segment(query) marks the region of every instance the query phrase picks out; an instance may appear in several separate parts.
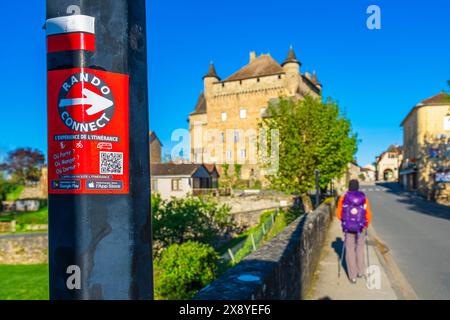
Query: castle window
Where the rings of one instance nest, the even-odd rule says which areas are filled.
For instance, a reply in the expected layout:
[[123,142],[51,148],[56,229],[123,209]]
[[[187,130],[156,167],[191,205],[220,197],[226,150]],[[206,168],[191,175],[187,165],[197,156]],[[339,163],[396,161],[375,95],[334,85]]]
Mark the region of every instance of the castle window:
[[282,78],[281,74],[280,76],[279,74],[278,79],[281,80]]
[[232,151],[227,151],[227,158],[228,160],[232,160]]
[[263,116],[266,114],[267,108],[261,108],[260,112],[262,117]]
[[221,135],[221,142],[224,143],[225,141],[225,133],[222,132]]
[[221,117],[223,122],[227,121],[228,117],[227,118],[227,113],[225,112],[224,111],[221,115]]
[[245,109],[241,109],[240,112],[240,118],[242,119],[246,119],[247,117],[247,110]]
[[234,142],[237,143],[239,142],[239,132],[237,131],[235,131],[234,136]]
[[247,154],[245,149],[242,149],[240,153],[240,155],[241,159],[245,159]]
[[260,82],[260,78],[257,78],[257,82],[259,83]]

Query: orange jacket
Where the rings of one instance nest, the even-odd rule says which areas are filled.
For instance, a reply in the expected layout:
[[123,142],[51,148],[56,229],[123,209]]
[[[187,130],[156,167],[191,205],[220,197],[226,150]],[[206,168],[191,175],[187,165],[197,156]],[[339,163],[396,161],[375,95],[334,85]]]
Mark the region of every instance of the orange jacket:
[[[338,203],[336,213],[338,219],[341,220],[342,218],[343,205],[345,197],[345,195],[343,196],[341,196]],[[372,215],[368,199],[366,198],[366,218],[367,222],[366,229],[370,224],[372,219]]]

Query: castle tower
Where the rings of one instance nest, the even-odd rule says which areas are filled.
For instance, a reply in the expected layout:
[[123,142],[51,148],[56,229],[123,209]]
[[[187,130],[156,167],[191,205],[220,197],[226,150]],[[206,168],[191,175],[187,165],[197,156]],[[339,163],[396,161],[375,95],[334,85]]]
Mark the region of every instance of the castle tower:
[[302,80],[300,71],[301,63],[297,58],[292,45],[287,56],[286,60],[281,64],[286,74],[286,79],[287,83],[286,85],[291,95],[295,95],[299,87]]
[[213,84],[221,80],[219,76],[218,76],[214,65],[212,61],[210,64],[210,66],[207,74],[203,77],[204,83],[205,96],[209,96],[211,93],[213,86]]

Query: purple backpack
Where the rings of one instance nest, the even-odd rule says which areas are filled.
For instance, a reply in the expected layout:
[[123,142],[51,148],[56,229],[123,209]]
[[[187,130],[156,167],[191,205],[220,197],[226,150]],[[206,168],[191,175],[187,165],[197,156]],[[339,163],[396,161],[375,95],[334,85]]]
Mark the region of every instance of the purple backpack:
[[366,226],[367,222],[366,217],[366,196],[364,193],[357,191],[348,192],[345,196],[343,204],[342,217],[342,228],[345,233],[355,233],[359,234],[363,231]]

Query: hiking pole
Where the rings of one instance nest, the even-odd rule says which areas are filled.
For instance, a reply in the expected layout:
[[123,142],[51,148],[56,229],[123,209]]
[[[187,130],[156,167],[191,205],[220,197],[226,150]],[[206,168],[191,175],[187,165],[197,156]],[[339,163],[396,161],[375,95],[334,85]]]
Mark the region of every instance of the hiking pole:
[[366,246],[367,260],[367,264],[366,275],[366,277],[368,273],[367,271],[370,266],[369,250],[368,233],[368,229],[366,229],[366,240],[365,238]]

